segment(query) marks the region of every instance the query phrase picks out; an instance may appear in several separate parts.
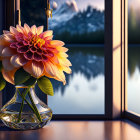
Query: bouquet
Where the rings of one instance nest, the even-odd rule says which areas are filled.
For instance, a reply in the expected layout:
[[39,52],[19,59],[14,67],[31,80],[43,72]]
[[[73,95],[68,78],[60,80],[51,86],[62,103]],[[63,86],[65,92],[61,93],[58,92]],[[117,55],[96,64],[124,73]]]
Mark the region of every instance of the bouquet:
[[64,72],[71,74],[71,69],[68,67],[72,65],[71,64],[69,60],[67,59],[68,55],[65,53],[69,50],[68,49],[64,47],[63,48],[64,44],[62,41],[56,40],[52,40],[53,36],[53,32],[50,30],[43,32],[43,26],[38,27],[38,29],[34,24],[31,28],[26,24],[24,24],[24,27],[17,25],[16,28],[11,26],[9,31],[4,31],[3,30],[4,34],[0,36],[0,70],[2,74],[1,75],[0,90],[2,90],[5,86],[5,80],[10,83],[16,85],[23,84],[27,84],[27,80],[29,85],[35,84],[36,80],[39,85],[39,87],[45,92],[43,89],[48,85],[44,85],[39,83],[43,83],[44,79],[51,78],[53,78],[59,81],[62,81],[65,86],[66,82]]
[[[3,90],[6,84],[6,81],[16,86],[19,85],[25,85],[30,88],[32,86],[37,82],[38,86],[42,91],[44,93],[48,95],[53,95],[53,88],[51,83],[50,78],[53,78],[59,81],[63,82],[64,86],[66,83],[64,72],[68,73],[68,74],[72,73],[70,68],[71,64],[69,60],[67,59],[68,55],[65,53],[69,50],[68,49],[64,47],[63,48],[64,44],[62,41],[56,40],[52,40],[53,36],[53,31],[50,30],[43,32],[43,26],[36,27],[34,24],[31,28],[26,24],[24,24],[24,27],[17,25],[16,28],[11,26],[9,31],[3,31],[4,34],[0,36],[0,90]],[[34,102],[32,107],[36,112],[34,114],[39,115],[36,109],[37,109],[35,105],[34,106]],[[21,95],[24,102],[26,94],[28,94],[28,92],[23,94],[25,95]],[[19,117],[18,121],[20,121],[20,117],[22,112],[22,106],[19,113]]]

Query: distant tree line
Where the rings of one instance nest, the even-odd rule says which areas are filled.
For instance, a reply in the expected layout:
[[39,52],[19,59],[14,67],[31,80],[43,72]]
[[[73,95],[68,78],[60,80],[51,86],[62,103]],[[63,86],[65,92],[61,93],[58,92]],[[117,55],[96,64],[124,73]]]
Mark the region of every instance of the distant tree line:
[[137,17],[136,12],[133,8],[132,6],[129,11],[128,24],[128,43],[131,44],[140,44],[140,14],[139,17]]
[[55,39],[59,39],[64,41],[65,43],[70,44],[81,44],[79,43],[86,44],[104,44],[104,30],[101,30],[99,31],[87,33],[86,32],[81,34],[75,33],[77,34],[71,34],[71,33],[66,31],[61,33],[62,34],[59,34],[55,33],[54,36]]
[[[34,24],[38,25],[36,26],[42,25],[46,25],[46,19],[44,9],[44,1],[40,1],[36,0],[32,1],[26,0],[21,0],[21,13],[22,25],[25,23],[29,24],[30,26]],[[71,33],[66,31],[60,34],[54,33],[54,38],[57,39],[63,40],[64,42],[69,44],[74,43],[72,44],[76,43],[95,44],[104,44],[104,32],[102,29],[101,31],[91,32],[92,33],[75,34],[71,34]],[[136,13],[134,9],[132,7],[129,11],[128,28],[128,43],[131,44],[140,44],[140,15],[138,19],[136,16]],[[46,29],[46,26],[45,27]]]

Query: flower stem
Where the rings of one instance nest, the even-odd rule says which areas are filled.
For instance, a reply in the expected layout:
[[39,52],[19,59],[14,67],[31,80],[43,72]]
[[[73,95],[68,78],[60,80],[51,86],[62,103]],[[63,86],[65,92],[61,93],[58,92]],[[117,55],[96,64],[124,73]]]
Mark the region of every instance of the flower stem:
[[25,101],[29,106],[36,115],[39,121],[40,121],[40,117],[39,116],[32,105],[30,104],[26,98],[22,96],[20,92],[19,93],[23,100],[24,98]]
[[42,122],[42,119],[38,110],[32,98],[30,91],[29,90],[28,94],[33,107],[35,111],[37,116],[38,116],[39,121]]
[[[21,105],[19,113],[18,120],[17,122],[19,123],[21,119],[21,114],[23,110],[24,103],[25,99],[26,96],[29,91],[29,87],[25,92],[25,94],[23,96]],[[20,91],[19,90],[19,92],[20,92]]]

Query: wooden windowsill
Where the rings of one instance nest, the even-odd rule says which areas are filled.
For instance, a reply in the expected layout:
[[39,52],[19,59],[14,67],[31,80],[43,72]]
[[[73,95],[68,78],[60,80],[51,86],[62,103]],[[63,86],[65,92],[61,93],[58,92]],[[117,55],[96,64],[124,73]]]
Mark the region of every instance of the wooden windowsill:
[[51,123],[47,126],[44,127],[44,128],[36,130],[24,131],[17,131],[6,128],[3,124],[1,124],[0,131],[0,140],[139,140],[140,136],[140,126],[137,125],[129,121],[51,121]]

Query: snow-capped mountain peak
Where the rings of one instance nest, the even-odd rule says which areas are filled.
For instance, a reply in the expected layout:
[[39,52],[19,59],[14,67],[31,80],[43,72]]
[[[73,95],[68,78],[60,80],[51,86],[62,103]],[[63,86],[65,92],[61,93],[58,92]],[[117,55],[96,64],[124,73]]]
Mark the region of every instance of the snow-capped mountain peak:
[[66,1],[66,4],[70,7],[71,7],[72,10],[76,12],[80,11],[79,10],[77,4],[75,0],[71,0],[73,1]]
[[72,2],[68,1],[61,6],[61,7],[56,10],[56,14],[55,12],[52,20],[50,20],[50,29],[54,30],[58,34],[60,34],[64,32],[68,32],[71,34],[80,34],[94,32],[98,30],[104,30],[104,11],[101,11],[91,6],[88,6],[86,10],[82,11],[78,11],[73,9],[74,7],[75,1],[73,0]]
[[53,18],[51,19],[50,20],[50,26],[52,29],[56,27],[58,24],[60,25],[66,22],[71,19],[74,15],[78,13],[78,9],[77,4],[75,1],[76,0],[71,0],[73,1],[67,1],[64,3],[58,8],[57,9],[53,14]]

